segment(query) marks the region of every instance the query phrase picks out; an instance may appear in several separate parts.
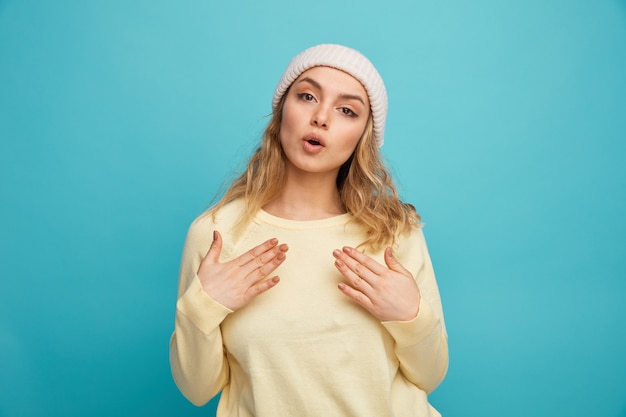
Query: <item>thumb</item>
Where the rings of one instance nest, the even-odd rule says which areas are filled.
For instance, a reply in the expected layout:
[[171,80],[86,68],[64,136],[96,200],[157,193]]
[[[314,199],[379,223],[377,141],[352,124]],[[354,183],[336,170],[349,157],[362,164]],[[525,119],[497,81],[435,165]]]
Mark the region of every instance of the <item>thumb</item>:
[[384,253],[384,259],[386,264],[388,268],[394,271],[404,273],[408,272],[399,262],[395,257],[391,248],[392,247],[387,247]]
[[211,245],[205,257],[204,261],[211,263],[218,263],[222,247],[222,238],[220,233],[216,230],[214,230],[213,235],[213,240]]

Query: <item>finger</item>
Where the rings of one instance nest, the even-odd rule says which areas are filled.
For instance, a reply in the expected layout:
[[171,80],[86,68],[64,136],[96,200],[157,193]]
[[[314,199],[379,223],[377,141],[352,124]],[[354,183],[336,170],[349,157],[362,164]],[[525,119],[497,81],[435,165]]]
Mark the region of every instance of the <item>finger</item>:
[[[384,266],[367,255],[353,248],[349,247],[343,247],[342,252],[370,271],[377,276],[382,274],[387,270]],[[354,263],[350,263],[351,266]]]
[[402,265],[400,263],[394,255],[391,247],[387,247],[385,251],[384,256],[385,262],[388,268],[394,271],[401,273],[405,275],[411,275],[410,271],[408,270]]
[[364,293],[369,294],[372,288],[368,280],[363,278],[363,277],[359,272],[359,267],[357,263],[354,267],[351,267],[338,257],[335,262],[335,266],[339,271],[346,279],[350,284],[353,287]]
[[[375,282],[378,278],[378,274],[382,274],[387,269],[366,255],[362,254],[356,250],[351,248],[345,247],[342,251],[336,250],[332,254],[355,275],[373,286]],[[351,281],[356,279],[350,274],[346,275],[340,267],[340,271]]]
[[259,281],[262,280],[275,270],[279,266],[283,263],[286,258],[286,253],[280,250],[277,254],[273,255],[273,257],[269,260],[260,265],[249,273],[248,272],[247,279],[255,281]]
[[261,255],[265,253],[275,247],[278,243],[278,239],[272,238],[253,248],[243,254],[237,258],[239,266],[244,266],[254,261],[257,265],[261,264],[257,258]]
[[[246,277],[251,278],[256,280],[264,277],[275,269],[285,258],[285,254],[288,250],[288,247],[285,243],[280,245],[271,247],[269,249],[255,257],[250,259],[247,263],[238,265],[240,269]],[[244,253],[243,257],[246,258],[250,256]]]
[[213,235],[213,240],[209,249],[204,259],[204,261],[211,263],[218,263],[222,247],[222,243],[223,243],[221,235],[217,230],[214,230]]
[[249,292],[251,293],[252,297],[254,297],[265,292],[273,287],[279,283],[280,279],[278,276],[275,276],[270,279],[266,280],[255,285],[249,288]]
[[338,286],[339,290],[351,299],[360,305],[367,310],[371,311],[373,304],[369,298],[363,293],[341,282]]
[[269,249],[265,252],[254,258],[254,262],[250,263],[258,266],[262,266],[271,261],[279,255],[287,252],[288,248],[287,244],[282,244]]

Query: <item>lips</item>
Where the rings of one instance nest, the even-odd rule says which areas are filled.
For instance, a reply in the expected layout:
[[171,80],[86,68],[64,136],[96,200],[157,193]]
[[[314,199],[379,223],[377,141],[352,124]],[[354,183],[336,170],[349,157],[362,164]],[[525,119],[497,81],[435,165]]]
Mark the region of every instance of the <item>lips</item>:
[[319,135],[315,134],[309,134],[303,138],[303,141],[308,143],[312,146],[324,146],[323,140],[322,139]]
[[304,150],[307,154],[312,155],[318,154],[325,150],[324,140],[317,134],[311,133],[302,138],[302,146]]

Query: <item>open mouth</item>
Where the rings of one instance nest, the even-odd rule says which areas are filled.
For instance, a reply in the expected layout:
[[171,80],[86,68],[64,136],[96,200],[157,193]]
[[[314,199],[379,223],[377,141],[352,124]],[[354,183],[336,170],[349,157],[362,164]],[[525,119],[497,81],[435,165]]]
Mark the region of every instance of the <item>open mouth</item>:
[[318,140],[312,139],[307,140],[308,143],[315,146],[320,146],[321,144]]

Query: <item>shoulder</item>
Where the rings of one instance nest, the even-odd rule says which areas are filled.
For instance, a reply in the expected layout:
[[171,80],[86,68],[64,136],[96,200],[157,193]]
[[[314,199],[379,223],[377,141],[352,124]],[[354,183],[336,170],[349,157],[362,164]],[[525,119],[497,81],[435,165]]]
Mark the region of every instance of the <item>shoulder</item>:
[[428,251],[426,242],[422,227],[421,225],[415,225],[407,232],[403,233],[396,238],[396,243],[394,249],[394,253],[401,263],[411,264],[418,267],[429,259]]
[[423,227],[421,224],[417,224],[410,227],[408,231],[401,233],[396,236],[396,240],[398,243],[398,245],[405,245],[421,247],[426,245],[426,243],[423,231]]
[[194,241],[203,241],[207,240],[210,244],[214,230],[218,230],[222,233],[232,230],[237,222],[241,217],[244,211],[244,203],[240,200],[236,200],[225,205],[218,210],[213,208],[209,209],[197,217],[191,224],[188,230],[187,239]]

